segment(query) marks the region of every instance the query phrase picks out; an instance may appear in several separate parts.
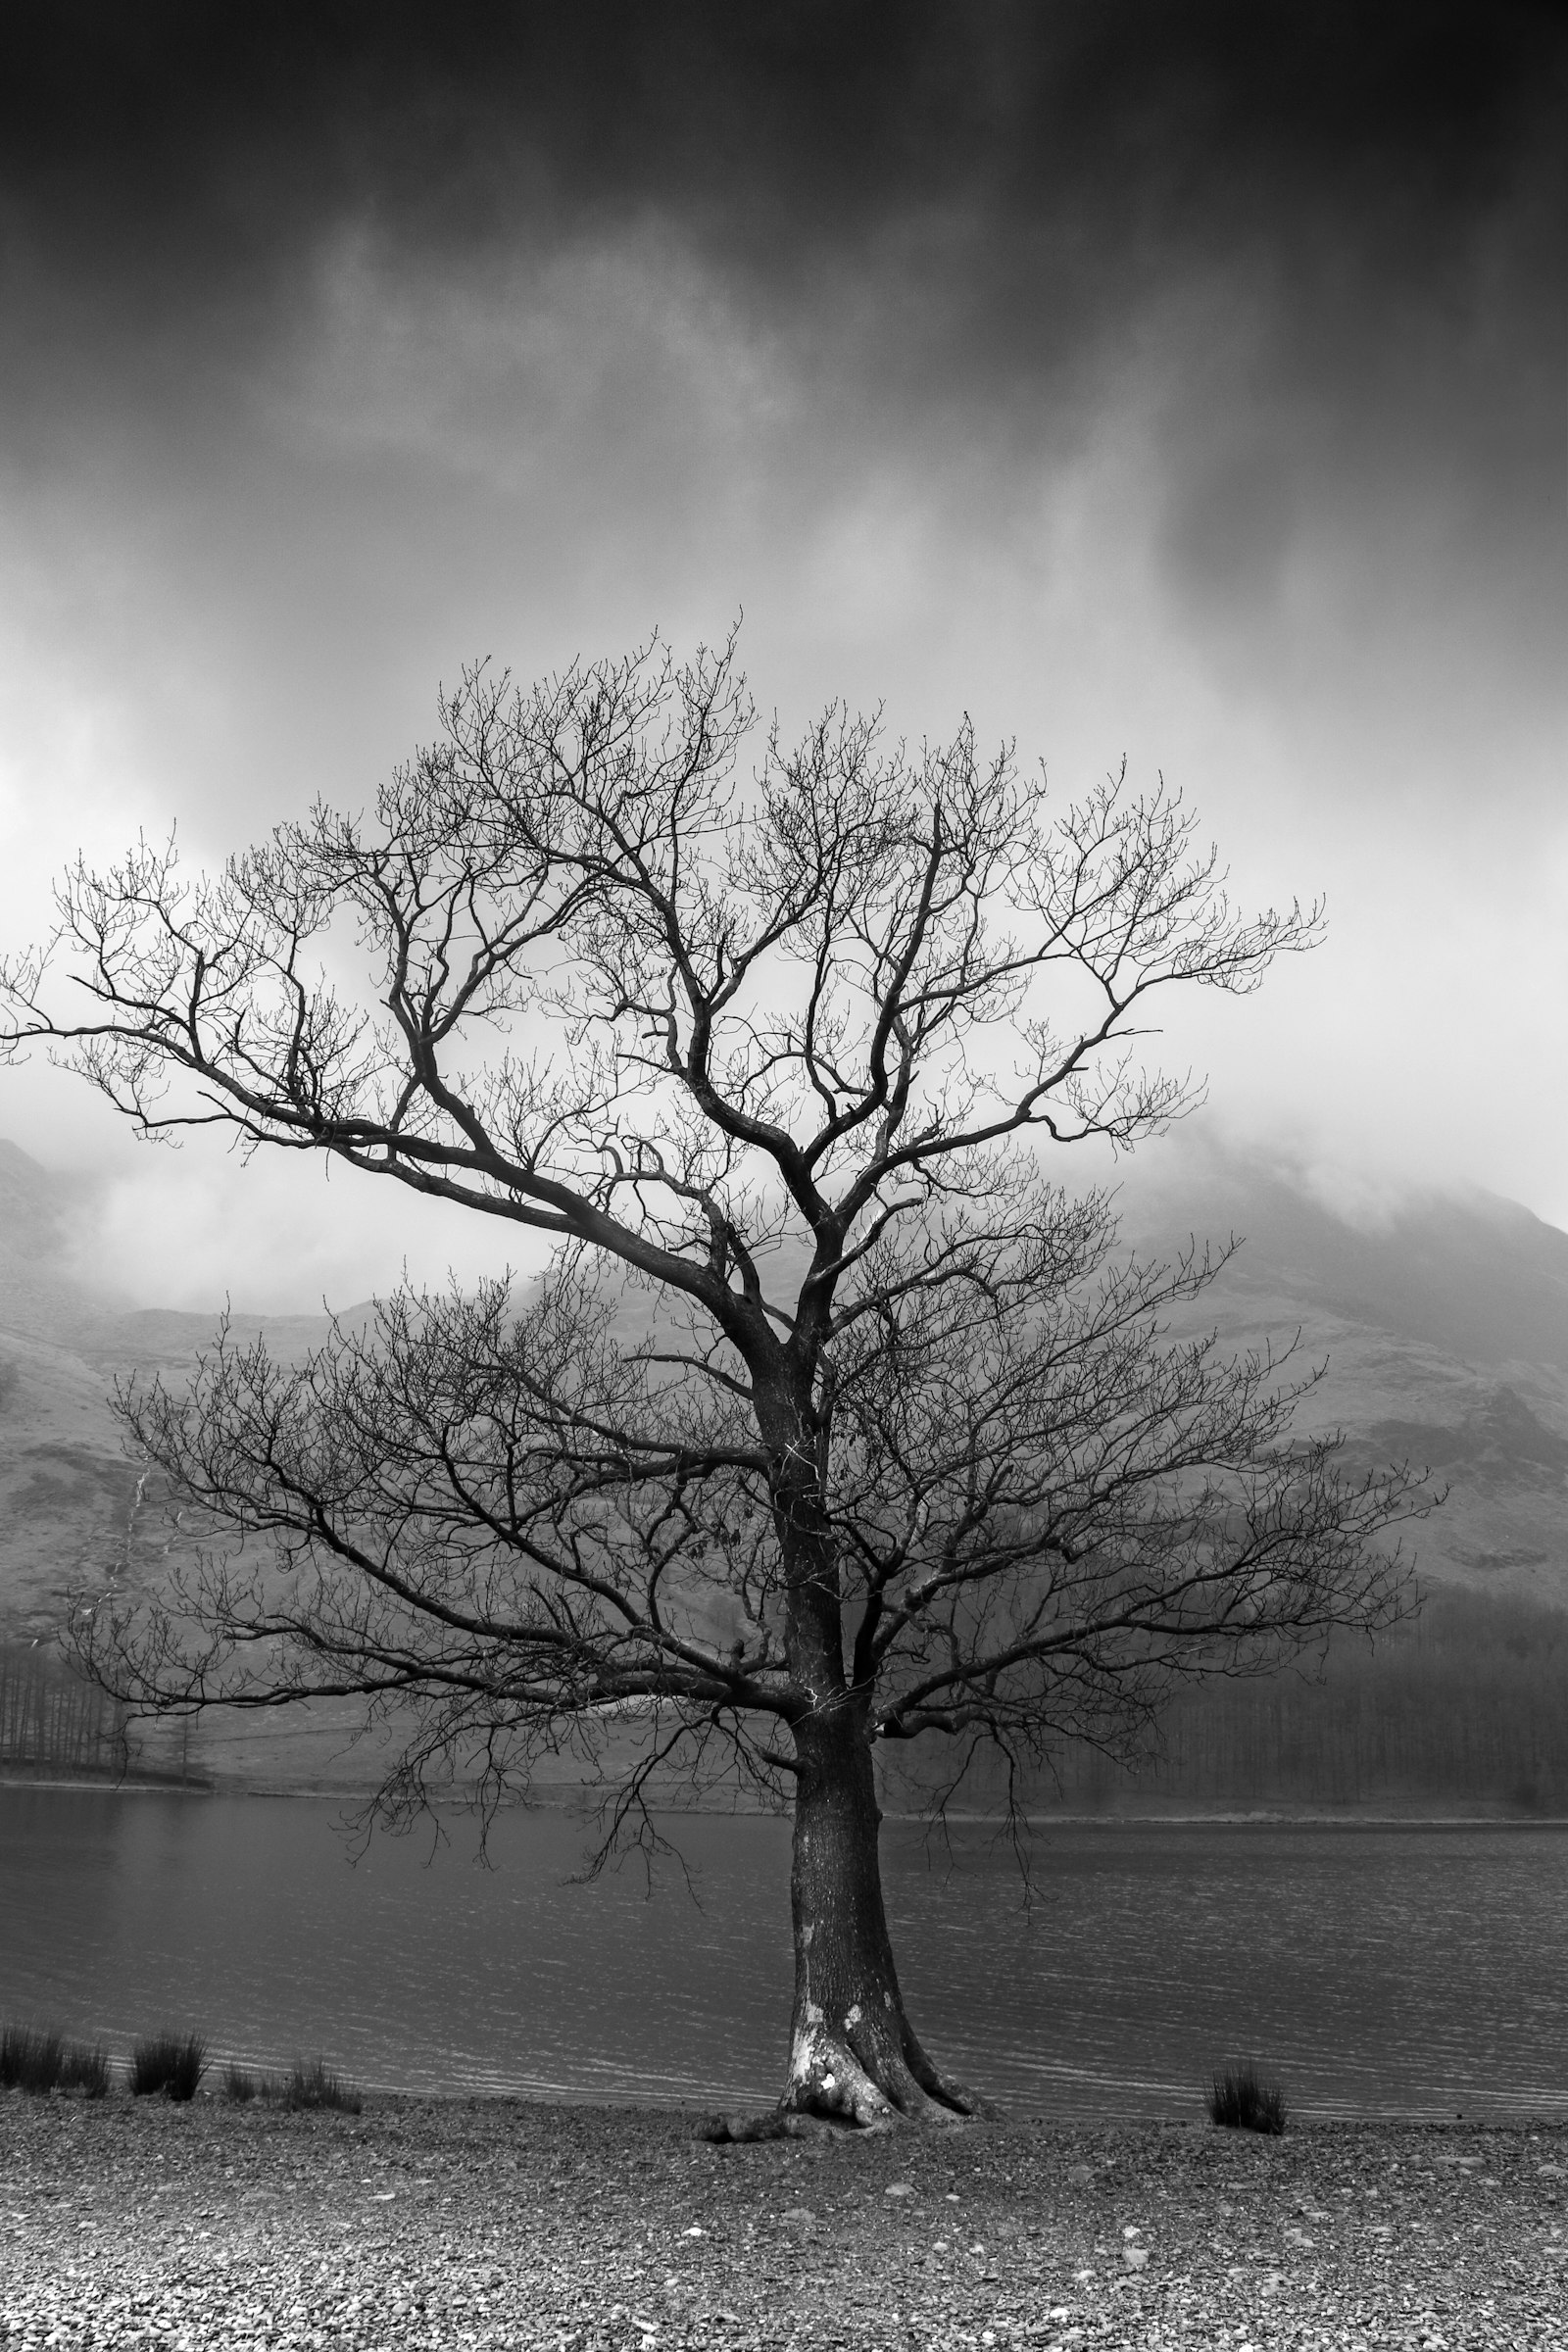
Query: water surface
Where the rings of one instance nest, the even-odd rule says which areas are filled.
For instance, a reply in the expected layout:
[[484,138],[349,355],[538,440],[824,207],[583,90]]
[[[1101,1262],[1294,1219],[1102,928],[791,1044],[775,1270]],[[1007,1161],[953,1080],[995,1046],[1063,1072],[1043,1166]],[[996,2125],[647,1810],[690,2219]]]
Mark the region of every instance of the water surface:
[[[580,1885],[585,1826],[553,1810],[503,1816],[480,1869],[470,1824],[455,1821],[449,1845],[378,1837],[357,1864],[328,1802],[0,1788],[0,2016],[57,2024],[123,2052],[137,2034],[167,2023],[203,2030],[215,2054],[275,2066],[319,2050],[368,2087],[512,2092],[710,2105],[768,2099],[778,2084],[789,2015],[788,1828],[775,1820],[696,1815],[664,1821],[691,1868],[696,1903],[677,1866],[661,1867],[650,1898],[635,1867]],[[1016,2113],[1195,2116],[1207,2075],[1230,2055],[1254,2055],[1280,2074],[1300,2112],[1454,2116],[1568,2114],[1568,1830],[1054,1826],[1035,1836],[1035,1903],[1025,1906],[1010,1854],[983,1829],[956,1830],[951,1852],[893,1823],[884,1832],[889,1908],[911,2016],[935,2055]]]

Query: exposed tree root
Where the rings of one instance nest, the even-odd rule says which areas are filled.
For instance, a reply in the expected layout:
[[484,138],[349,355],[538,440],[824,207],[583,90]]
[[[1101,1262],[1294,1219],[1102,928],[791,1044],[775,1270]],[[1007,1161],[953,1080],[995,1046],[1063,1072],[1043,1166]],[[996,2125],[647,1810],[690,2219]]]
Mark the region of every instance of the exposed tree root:
[[699,2126],[698,2137],[718,2144],[754,2143],[773,2140],[841,2137],[870,2138],[884,2136],[902,2129],[959,2129],[991,2119],[995,2112],[989,2103],[978,2101],[967,2112],[931,2105],[923,2117],[906,2114],[888,2104],[887,2112],[863,2123],[838,2112],[830,2116],[783,2104],[751,2116],[739,2112],[711,2115]]
[[824,2119],[776,2107],[749,2117],[741,2113],[712,2115],[699,2127],[698,2137],[713,2143],[751,2143],[786,2138],[823,2137],[833,2133],[835,2127]]
[[847,2041],[814,2029],[797,2034],[790,2081],[776,2106],[757,2116],[719,2115],[708,2119],[699,2135],[713,2142],[752,2142],[853,2132],[867,2135],[885,2134],[902,2127],[953,2129],[983,2118],[993,2111],[976,2094],[940,2074],[906,2023],[895,2049],[858,2054]]

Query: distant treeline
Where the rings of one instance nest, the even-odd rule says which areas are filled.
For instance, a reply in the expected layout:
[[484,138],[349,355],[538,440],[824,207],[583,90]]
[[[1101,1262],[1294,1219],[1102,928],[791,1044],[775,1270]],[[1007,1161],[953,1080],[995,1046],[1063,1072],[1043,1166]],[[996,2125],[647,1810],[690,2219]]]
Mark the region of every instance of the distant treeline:
[[0,1642],[0,1767],[88,1775],[111,1774],[123,1768],[123,1719],[120,1707],[74,1670],[51,1643]]
[[[1429,1589],[1419,1617],[1369,1644],[1361,1638],[1334,1642],[1320,1675],[1315,1663],[1257,1679],[1218,1679],[1179,1689],[1164,1713],[1153,1750],[1132,1771],[1082,1745],[1067,1744],[1054,1757],[1054,1773],[1031,1772],[1023,1793],[1027,1802],[1087,1810],[1150,1803],[1323,1806],[1384,1804],[1446,1810],[1478,1805],[1519,1812],[1568,1813],[1568,1612],[1529,1601],[1451,1588]],[[939,1759],[923,1755],[888,1772],[886,1802],[895,1806],[929,1784]],[[1001,1772],[982,1759],[956,1803],[999,1800]]]
[[[1160,1804],[1225,1807],[1403,1805],[1425,1810],[1485,1808],[1568,1814],[1568,1611],[1451,1587],[1428,1590],[1420,1616],[1370,1645],[1360,1639],[1336,1640],[1320,1675],[1312,1664],[1258,1679],[1219,1679],[1179,1688],[1161,1719],[1156,1746],[1131,1771],[1082,1745],[1066,1744],[1054,1755],[1054,1771],[1032,1770],[1020,1792],[1025,1803],[1086,1810]],[[47,1643],[0,1642],[0,1767],[87,1776],[122,1772],[127,1760],[123,1713]],[[201,1774],[201,1726],[130,1726],[132,1769],[140,1776],[181,1780]],[[884,1801],[892,1809],[918,1806],[951,1757],[923,1742],[881,1758]],[[1004,1785],[994,1761],[981,1758],[956,1800],[962,1808],[999,1806]]]

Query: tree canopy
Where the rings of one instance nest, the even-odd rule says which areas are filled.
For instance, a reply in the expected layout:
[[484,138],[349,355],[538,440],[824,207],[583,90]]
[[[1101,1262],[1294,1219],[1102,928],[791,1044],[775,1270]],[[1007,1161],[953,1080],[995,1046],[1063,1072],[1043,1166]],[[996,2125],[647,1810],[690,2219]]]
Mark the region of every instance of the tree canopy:
[[1375,1537],[1421,1500],[1402,1476],[1342,1477],[1332,1438],[1291,1432],[1302,1379],[1172,1329],[1220,1262],[1196,1247],[1167,1266],[1124,1257],[1106,1195],[1053,1183],[1043,1148],[1099,1137],[1127,1149],[1191,1104],[1196,1089],[1142,1062],[1154,999],[1181,983],[1244,993],[1319,932],[1315,910],[1240,914],[1179,797],[1112,778],[1069,808],[971,729],[914,752],[833,707],[793,746],[759,730],[731,646],[680,664],[659,644],[521,689],[480,666],[440,702],[441,733],[357,816],[320,807],[205,879],[186,880],[172,847],[66,878],[54,949],[6,966],[13,1050],[46,1039],[150,1136],[217,1124],[254,1147],[315,1152],[550,1238],[557,1255],[534,1286],[393,1297],[300,1366],[219,1339],[187,1393],[138,1386],[123,1399],[129,1434],[180,1498],[229,1534],[157,1593],[110,1597],[78,1621],[93,1670],[138,1703],[172,1709],[353,1691],[396,1710],[407,1740],[383,1796],[404,1813],[458,1769],[492,1801],[562,1740],[625,1764],[615,1822],[634,1827],[657,1768],[740,1769],[795,1804],[796,2017],[782,2113],[858,2121],[969,2110],[905,2018],[877,1878],[873,1751],[888,1741],[994,1742],[1014,1762],[1072,1736],[1125,1743],[1181,1673],[1265,1668],[1343,1624],[1376,1628],[1401,1608],[1402,1565]]

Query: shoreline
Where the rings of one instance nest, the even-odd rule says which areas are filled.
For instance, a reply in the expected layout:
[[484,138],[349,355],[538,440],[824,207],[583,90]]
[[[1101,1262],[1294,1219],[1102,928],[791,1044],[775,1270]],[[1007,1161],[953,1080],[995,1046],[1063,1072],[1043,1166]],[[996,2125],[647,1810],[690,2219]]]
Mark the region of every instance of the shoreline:
[[[1024,1812],[1016,1818],[1029,1829],[1305,1829],[1446,1831],[1487,1830],[1528,1831],[1568,1829],[1568,1814],[1510,1812],[1475,1813],[1380,1812],[1352,1807],[1308,1810],[1261,1805],[1219,1810],[1154,1811]],[[180,1796],[192,1799],[233,1799],[368,1805],[372,1792],[356,1788],[234,1785],[207,1782],[104,1778],[49,1779],[0,1770],[0,1791]],[[652,1805],[648,1810],[665,1819],[700,1818],[788,1821],[788,1814],[767,1808]],[[567,1812],[593,1810],[589,1791],[572,1789],[543,1793],[503,1810]],[[1008,1823],[1005,1814],[949,1811],[943,1818],[949,1826],[1002,1829]],[[931,1814],[888,1809],[881,1814],[884,1824],[906,1827],[938,1827]],[[473,1808],[464,1800],[449,1809],[466,1814]]]
[[787,2346],[1109,2348],[1327,2346],[1390,2341],[1469,2347],[1560,2345],[1568,2303],[1568,2125],[1303,2123],[1274,2140],[1199,2125],[1091,2126],[1027,2119],[718,2148],[697,2139],[692,2112],[499,2099],[369,2097],[361,2116],[286,2113],[203,2100],[182,2108],[118,2091],[102,2102],[0,2094],[5,2179],[0,2345],[66,2343],[93,2352],[156,2343],[423,2352],[428,2348]]

